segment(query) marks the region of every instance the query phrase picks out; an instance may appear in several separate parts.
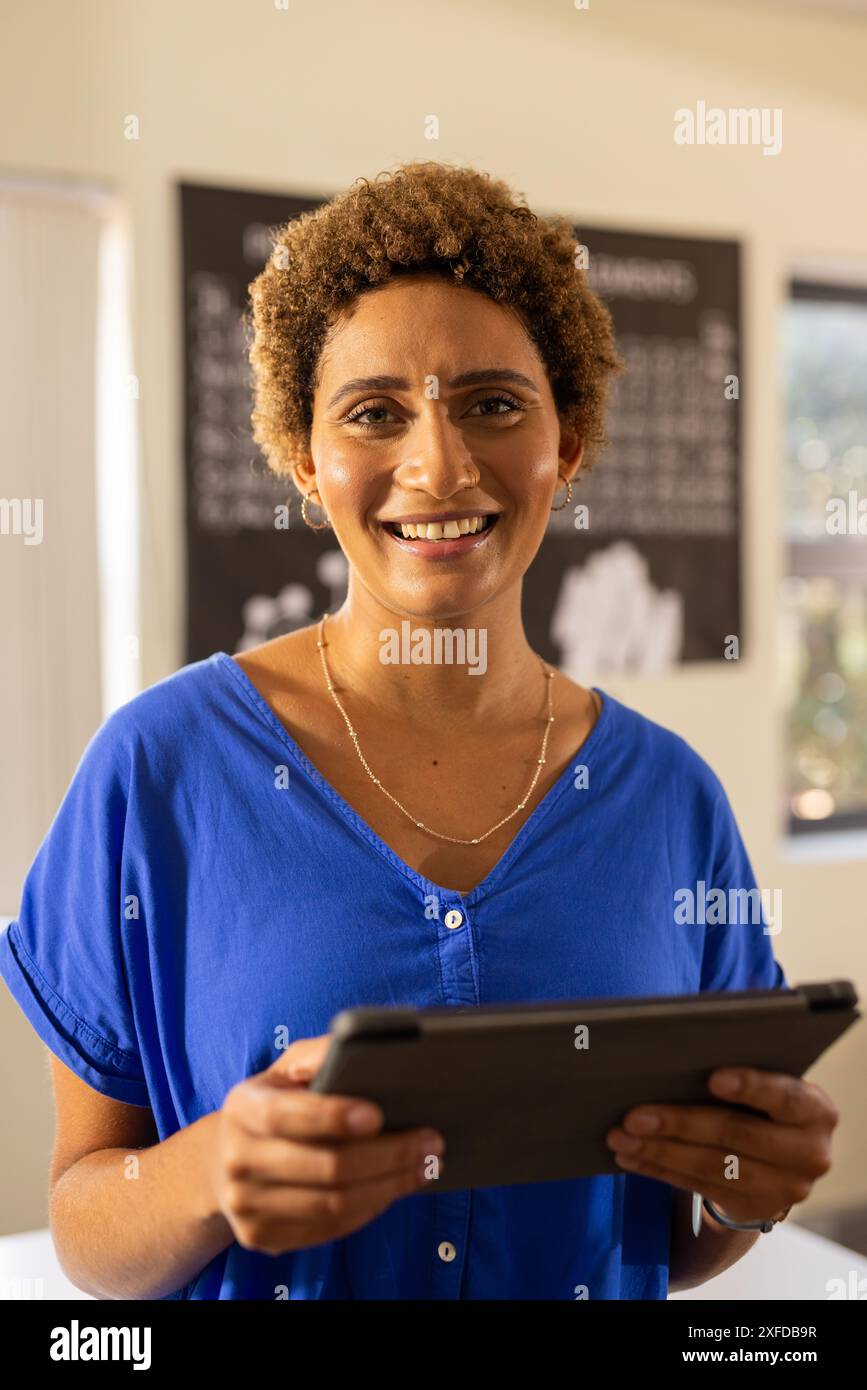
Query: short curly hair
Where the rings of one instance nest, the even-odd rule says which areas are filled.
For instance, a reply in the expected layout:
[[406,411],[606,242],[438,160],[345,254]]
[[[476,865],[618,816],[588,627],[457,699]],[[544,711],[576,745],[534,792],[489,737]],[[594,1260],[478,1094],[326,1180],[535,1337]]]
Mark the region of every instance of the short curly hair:
[[318,367],[330,327],[357,296],[403,274],[433,273],[471,287],[517,311],[545,364],[558,413],[584,439],[586,467],[605,442],[604,411],[609,385],[624,364],[615,351],[611,315],[587,283],[574,230],[565,217],[537,217],[505,183],[479,171],[418,160],[356,182],[344,193],[274,230],[268,264],[249,287],[251,306],[245,318],[254,383],[253,436],[275,474],[288,477],[309,448]]

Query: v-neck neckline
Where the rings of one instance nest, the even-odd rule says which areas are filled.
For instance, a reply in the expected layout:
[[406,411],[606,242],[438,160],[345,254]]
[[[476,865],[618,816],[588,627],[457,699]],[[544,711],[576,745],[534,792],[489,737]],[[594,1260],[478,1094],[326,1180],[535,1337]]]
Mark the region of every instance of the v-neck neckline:
[[573,764],[576,758],[587,756],[607,735],[616,702],[599,687],[591,687],[600,697],[601,709],[590,732],[572,754],[562,772],[519,828],[500,857],[481,881],[467,892],[445,887],[428,878],[407,864],[352,806],[308,758],[238,662],[226,651],[217,651],[209,660],[228,672],[254,709],[289,752],[297,766],[340,813],[391,866],[427,894],[462,902],[471,906],[492,889],[559,799],[574,774]]

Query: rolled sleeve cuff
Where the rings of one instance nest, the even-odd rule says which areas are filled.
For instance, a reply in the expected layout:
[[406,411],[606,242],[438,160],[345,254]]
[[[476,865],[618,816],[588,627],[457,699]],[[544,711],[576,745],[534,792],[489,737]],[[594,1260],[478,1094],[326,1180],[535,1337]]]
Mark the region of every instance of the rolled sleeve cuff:
[[45,980],[36,964],[27,953],[16,934],[16,923],[12,922],[0,935],[0,974],[26,1017],[41,1039],[58,1058],[93,1089],[113,1099],[146,1108],[150,1103],[147,1087],[138,1059],[105,1039],[75,1013]]

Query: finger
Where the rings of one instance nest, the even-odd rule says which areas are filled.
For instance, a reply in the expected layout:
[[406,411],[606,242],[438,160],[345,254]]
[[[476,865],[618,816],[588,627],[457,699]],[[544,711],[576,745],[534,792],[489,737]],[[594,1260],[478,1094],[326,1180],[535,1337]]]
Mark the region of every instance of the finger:
[[[715,1148],[727,1155],[732,1154],[739,1158],[752,1157],[769,1165],[789,1169],[816,1178],[826,1174],[832,1164],[829,1132],[818,1126],[809,1128],[786,1125],[726,1107],[675,1105],[638,1106],[627,1113],[622,1126],[609,1132],[609,1138],[625,1134],[673,1139],[709,1148]],[[659,1122],[654,1130],[648,1127],[653,1117]]]
[[711,1073],[708,1084],[712,1093],[733,1103],[746,1105],[763,1112],[779,1123],[801,1126],[826,1123],[833,1129],[840,1117],[830,1097],[818,1086],[789,1075],[749,1068],[723,1068]]
[[727,1186],[708,1180],[701,1181],[677,1170],[647,1161],[642,1162],[618,1161],[618,1165],[629,1174],[650,1178],[666,1183],[674,1188],[693,1194],[697,1191],[723,1208],[728,1216],[735,1220],[745,1220],[756,1219],[752,1213],[758,1209],[743,1199],[731,1194],[731,1183]]
[[297,1085],[307,1084],[320,1068],[331,1040],[331,1034],[326,1033],[313,1038],[298,1039],[287,1047],[276,1060],[263,1074],[271,1078],[278,1084]]
[[372,1103],[351,1097],[322,1095],[300,1088],[286,1090],[271,1084],[265,1079],[255,1078],[237,1087],[227,1098],[223,1108],[227,1114],[249,1133],[257,1136],[301,1140],[356,1138],[378,1132],[384,1122],[384,1116],[380,1108]]
[[387,1209],[394,1201],[419,1192],[427,1183],[420,1167],[346,1189],[307,1188],[286,1186],[244,1187],[238,1196],[230,1193],[226,1206],[240,1243],[272,1254],[338,1239],[366,1225]]
[[227,1154],[225,1163],[228,1179],[306,1187],[345,1187],[363,1185],[409,1169],[416,1173],[423,1166],[438,1176],[442,1166],[441,1156],[445,1148],[442,1138],[436,1131],[420,1128],[361,1140],[326,1144],[277,1139],[262,1139]]
[[736,1177],[732,1177],[721,1151],[672,1140],[642,1139],[638,1150],[613,1154],[619,1167],[630,1172],[656,1177],[666,1173],[665,1180],[685,1190],[698,1191],[709,1197],[717,1195],[727,1211],[737,1202],[757,1203],[775,1211],[804,1200],[812,1189],[812,1180],[806,1176],[749,1159],[739,1162]]

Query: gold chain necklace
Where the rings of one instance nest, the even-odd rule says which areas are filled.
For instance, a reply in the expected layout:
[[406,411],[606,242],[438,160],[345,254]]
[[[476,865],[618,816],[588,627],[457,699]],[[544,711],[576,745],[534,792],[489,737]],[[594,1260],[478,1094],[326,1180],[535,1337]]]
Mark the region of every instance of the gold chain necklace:
[[330,615],[324,614],[320,622],[320,630],[317,642],[327,687],[341,714],[363,767],[373,782],[416,827],[437,838],[459,844],[479,844],[526,807],[535,787],[546,760],[546,749],[551,726],[555,720],[552,711],[552,682],[556,672],[547,669],[544,662],[539,658],[547,683],[547,713],[540,752],[535,773],[526,794],[513,811],[499,821],[481,836],[465,839],[442,834],[432,829],[416,818],[385,788],[370,768],[360,748],[357,735],[337,695],[328,669],[324,652],[326,644],[324,637],[326,618]]

